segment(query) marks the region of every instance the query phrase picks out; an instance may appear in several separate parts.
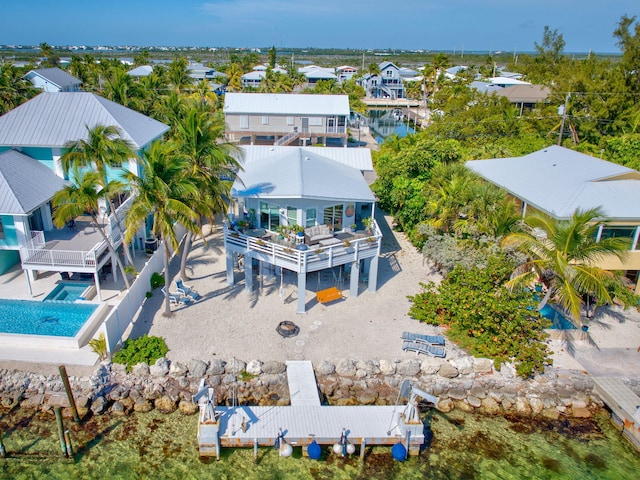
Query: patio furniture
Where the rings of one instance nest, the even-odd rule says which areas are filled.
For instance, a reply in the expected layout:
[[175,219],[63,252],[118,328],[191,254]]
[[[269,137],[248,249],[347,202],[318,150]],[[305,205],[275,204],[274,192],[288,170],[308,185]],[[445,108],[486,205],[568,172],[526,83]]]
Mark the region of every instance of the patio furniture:
[[194,301],[200,299],[201,295],[190,286],[184,284],[181,278],[178,278],[176,281],[177,290],[176,291],[184,296],[186,296],[194,300]]
[[170,304],[178,306],[181,305],[190,305],[191,299],[177,292],[167,292],[166,287],[162,287],[161,291],[164,295],[169,297]]
[[336,287],[330,287],[330,288],[323,290],[318,291],[316,294],[317,301],[322,304],[331,302],[343,298],[342,292]]
[[403,332],[402,339],[412,341],[435,345],[445,346],[445,340],[443,336],[437,335],[428,335],[420,334],[409,332]]
[[325,240],[334,237],[328,225],[316,225],[316,226],[305,228],[304,233],[305,243],[309,245],[318,244],[321,240]]
[[416,355],[422,353],[420,354],[430,355],[435,357],[444,358],[446,355],[446,351],[444,346],[432,345],[416,341],[404,340],[402,350],[416,352]]
[[330,237],[332,238],[324,239],[319,241],[319,245],[323,247],[327,247],[333,245],[342,244],[341,240],[337,239],[338,238]]

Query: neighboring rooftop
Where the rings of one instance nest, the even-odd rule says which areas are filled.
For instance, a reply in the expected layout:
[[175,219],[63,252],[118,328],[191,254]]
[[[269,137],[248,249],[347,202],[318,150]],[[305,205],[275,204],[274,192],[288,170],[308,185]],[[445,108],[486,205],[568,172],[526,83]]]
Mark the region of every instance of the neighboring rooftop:
[[224,112],[236,114],[250,114],[311,115],[343,115],[348,116],[350,112],[348,95],[285,94],[249,93],[227,93],[225,97]]
[[505,97],[512,103],[539,103],[545,101],[552,91],[549,88],[543,85],[520,84],[493,91],[496,95]]
[[114,126],[119,128],[124,139],[129,140],[138,150],[168,131],[168,126],[149,117],[92,93],[86,92],[64,92],[50,93],[44,92],[0,117],[0,146],[33,147],[63,147],[66,142],[87,138],[87,129],[99,125]]
[[577,209],[588,209],[601,207],[605,216],[613,220],[636,221],[640,219],[640,172],[626,167],[558,146],[552,146],[521,157],[468,161],[466,166],[487,180],[503,188],[516,197],[525,201],[535,208],[560,219],[569,219]]
[[53,68],[48,68],[32,70],[25,75],[28,80],[32,81],[33,78],[37,76],[61,89],[73,86],[78,86],[82,84],[82,81],[74,77],[60,68],[55,67]]
[[34,159],[15,150],[8,150],[0,154],[0,214],[9,215],[28,215],[36,209],[50,200],[54,194],[65,186],[67,182],[56,175],[49,167]]
[[306,147],[276,146],[254,145],[241,146],[245,153],[244,161],[246,165],[256,161],[262,161],[270,157],[281,156],[293,150],[291,149],[297,149],[304,154],[306,152],[324,157],[338,162],[361,171],[373,171],[371,152],[368,148],[343,148],[310,146]]

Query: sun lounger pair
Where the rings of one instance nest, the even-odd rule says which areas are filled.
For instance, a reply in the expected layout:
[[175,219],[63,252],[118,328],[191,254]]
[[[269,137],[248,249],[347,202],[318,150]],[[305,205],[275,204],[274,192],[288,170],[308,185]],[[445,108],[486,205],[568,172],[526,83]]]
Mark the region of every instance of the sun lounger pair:
[[190,286],[184,284],[181,278],[178,278],[176,281],[177,291],[178,293],[195,301],[200,299],[201,295]]
[[445,340],[443,336],[437,335],[426,335],[408,332],[403,332],[402,337],[403,340],[408,341],[419,342],[434,345],[445,346]]
[[413,341],[409,340],[405,340],[402,347],[403,351],[409,351],[416,352],[416,354],[420,354],[430,355],[436,357],[444,358],[446,355],[445,347],[438,345],[433,345],[421,342]]
[[190,297],[185,296],[181,293],[177,292],[167,292],[166,287],[162,287],[161,291],[164,295],[169,297],[170,304],[178,306],[181,305],[189,305],[192,300]]

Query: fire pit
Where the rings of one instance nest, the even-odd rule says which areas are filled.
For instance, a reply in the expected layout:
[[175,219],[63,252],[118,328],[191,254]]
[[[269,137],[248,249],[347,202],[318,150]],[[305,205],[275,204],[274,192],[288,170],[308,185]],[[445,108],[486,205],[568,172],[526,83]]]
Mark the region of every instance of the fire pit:
[[282,321],[277,326],[276,330],[281,336],[286,338],[296,336],[299,332],[299,327],[290,321]]

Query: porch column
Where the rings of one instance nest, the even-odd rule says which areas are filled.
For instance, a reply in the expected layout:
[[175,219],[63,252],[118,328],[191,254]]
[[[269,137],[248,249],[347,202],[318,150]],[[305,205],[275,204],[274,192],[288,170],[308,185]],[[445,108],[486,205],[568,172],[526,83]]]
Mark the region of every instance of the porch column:
[[245,283],[245,291],[250,292],[253,290],[253,267],[252,258],[249,251],[245,253],[244,263]]
[[378,256],[376,256],[372,258],[371,257],[370,261],[368,277],[368,290],[374,292],[377,290],[377,286],[378,264]]
[[24,271],[27,284],[30,296],[33,296],[32,286],[30,281],[31,271],[26,269],[22,271]]
[[[118,274],[117,273],[119,269],[118,266],[117,259],[116,255],[111,254],[111,259],[112,271],[114,282],[117,282],[118,278]],[[97,275],[98,272],[94,273]]]
[[226,280],[227,286],[232,286],[235,284],[234,273],[234,262],[233,257],[235,253],[227,249],[226,254]]
[[355,261],[351,264],[350,283],[350,289],[349,296],[354,298],[358,296],[359,292],[359,261]]
[[298,296],[297,309],[296,314],[306,314],[306,272],[302,272],[298,274]]
[[[98,271],[94,272],[94,279],[96,287],[96,292],[98,299],[98,301],[102,302],[101,289]],[[114,270],[116,269],[111,269]]]

